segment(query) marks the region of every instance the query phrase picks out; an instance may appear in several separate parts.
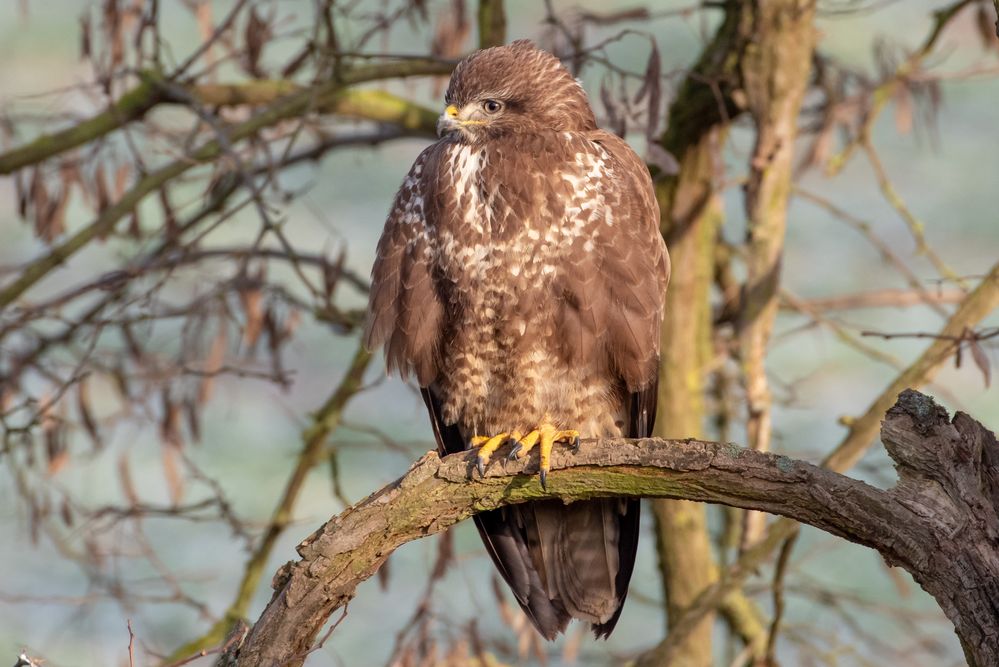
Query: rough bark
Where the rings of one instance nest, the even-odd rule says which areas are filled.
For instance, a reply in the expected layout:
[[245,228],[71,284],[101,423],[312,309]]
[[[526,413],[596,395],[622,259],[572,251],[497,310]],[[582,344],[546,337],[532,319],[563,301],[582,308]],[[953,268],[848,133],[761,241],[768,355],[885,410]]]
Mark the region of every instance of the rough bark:
[[900,476],[896,487],[887,493],[892,502],[919,517],[912,525],[884,526],[886,535],[900,528],[894,550],[878,548],[889,564],[904,567],[935,598],[954,625],[970,666],[999,665],[999,444],[995,435],[968,415],[959,411],[951,421],[946,411],[928,397],[913,390],[905,390],[888,413],[880,434]]
[[927,396],[907,389],[887,415],[881,436],[899,471],[899,484],[886,491],[808,463],[723,443],[661,439],[584,441],[577,453],[560,448],[553,457],[547,492],[538,484],[536,461],[494,461],[483,479],[474,474],[474,452],[439,459],[432,451],[419,459],[405,476],[332,519],[299,545],[300,560],[283,566],[274,579],[275,595],[244,641],[228,650],[221,661],[246,667],[301,664],[329,615],[352,599],[356,585],[374,574],[392,551],[406,542],[441,531],[477,512],[504,505],[545,498],[578,499],[613,496],[674,498],[725,504],[783,515],[879,551],[889,564],[904,567],[936,599],[955,626],[971,667],[999,664],[999,445],[993,433],[961,412],[953,420]]

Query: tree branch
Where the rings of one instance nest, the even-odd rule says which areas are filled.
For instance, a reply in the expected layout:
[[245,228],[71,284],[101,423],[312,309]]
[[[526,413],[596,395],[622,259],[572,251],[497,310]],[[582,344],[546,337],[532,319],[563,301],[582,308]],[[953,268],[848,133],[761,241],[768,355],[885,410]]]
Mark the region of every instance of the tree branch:
[[[760,4],[751,16],[753,38],[740,63],[743,89],[756,130],[756,143],[749,161],[749,175],[744,189],[747,220],[746,266],[747,274],[736,328],[748,415],[746,423],[748,446],[761,451],[770,450],[772,435],[772,398],[767,375],[767,353],[778,310],[780,282],[798,116],[810,76],[816,30],[813,25],[815,0],[784,0]],[[748,512],[743,518],[741,542],[744,547],[758,540],[764,528],[765,516]]]
[[[946,412],[926,396],[907,389],[887,415],[881,435],[901,474],[898,486],[885,491],[811,464],[728,444],[691,440],[585,440],[577,453],[561,448],[553,454],[547,492],[539,485],[534,457],[524,461],[495,460],[482,478],[473,474],[476,454],[469,452],[440,459],[433,451],[420,458],[405,476],[334,518],[299,545],[300,561],[284,565],[275,577],[275,595],[244,642],[227,656],[241,666],[300,664],[329,615],[352,599],[357,584],[371,576],[396,548],[405,543],[441,531],[475,513],[515,503],[551,498],[571,501],[597,497],[659,497],[718,503],[782,515],[879,551],[890,564],[904,567],[937,599],[956,626],[971,665],[999,664],[999,599],[993,590],[999,568],[995,539],[999,526],[999,483],[992,470],[999,461],[999,443],[983,426],[960,412],[951,423]],[[951,539],[957,530],[963,531],[961,540]]]
[[221,139],[208,141],[184,157],[169,163],[142,178],[115,203],[99,215],[95,220],[72,235],[45,255],[27,265],[18,278],[0,290],[0,309],[8,306],[51,271],[62,264],[95,238],[105,236],[149,194],[198,165],[215,159],[224,153],[224,144],[234,144],[250,137],[264,129],[312,110],[336,111],[342,109],[345,115],[361,116],[386,122],[395,122],[410,130],[426,130],[432,112],[384,92],[367,90],[343,90],[350,85],[379,78],[389,78],[394,73],[422,70],[403,67],[371,66],[348,71],[340,81],[304,89],[281,98],[248,120],[227,129],[224,143]]
[[[5,175],[94,141],[142,117],[157,105],[181,102],[169,90],[168,79],[162,75],[151,71],[143,71],[140,75],[141,82],[110,105],[107,110],[64,130],[51,134],[42,135],[22,146],[0,154],[0,175]],[[322,101],[335,92],[349,85],[401,77],[449,74],[455,64],[446,61],[413,59],[396,62],[359,66],[346,70],[340,79],[307,88],[288,80],[256,80],[238,84],[183,86],[189,93],[205,104],[222,106],[270,104],[290,95]]]
[[0,175],[7,175],[25,166],[35,164],[53,156],[73,149],[102,137],[127,124],[141,118],[152,108],[163,101],[162,92],[154,82],[154,75],[145,72],[140,74],[141,82],[134,88],[124,94],[111,104],[107,110],[69,128],[50,134],[42,135],[24,145],[0,154]]

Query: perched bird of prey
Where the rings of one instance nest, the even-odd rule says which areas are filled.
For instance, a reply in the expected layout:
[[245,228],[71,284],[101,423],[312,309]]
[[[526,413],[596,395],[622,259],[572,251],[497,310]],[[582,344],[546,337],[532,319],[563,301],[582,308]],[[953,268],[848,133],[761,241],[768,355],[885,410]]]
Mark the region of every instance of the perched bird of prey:
[[[591,437],[647,437],[655,417],[659,336],[670,262],[658,226],[658,209],[647,167],[621,138],[599,129],[583,88],[555,57],[522,40],[509,45],[481,50],[462,60],[451,77],[438,127],[439,139],[418,156],[397,194],[379,243],[373,273],[366,334],[369,347],[384,346],[389,370],[415,376],[423,394],[442,455],[478,447],[480,472],[502,445],[510,443],[517,458],[539,451],[541,483],[545,484],[553,444]],[[608,637],[620,616],[634,565],[639,529],[638,500],[595,499],[576,502],[538,501],[481,513],[474,518],[488,552],[527,615],[544,638],[553,639],[573,617],[590,622],[597,637]]]

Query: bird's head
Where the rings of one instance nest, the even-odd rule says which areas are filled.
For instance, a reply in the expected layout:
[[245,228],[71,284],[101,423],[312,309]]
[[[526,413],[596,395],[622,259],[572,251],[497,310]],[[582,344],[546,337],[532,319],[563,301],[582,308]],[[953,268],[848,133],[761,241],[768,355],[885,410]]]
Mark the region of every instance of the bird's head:
[[446,109],[437,122],[438,135],[465,142],[476,143],[512,134],[535,133],[550,131],[582,131],[596,128],[596,122],[584,89],[555,56],[537,48],[528,40],[519,40],[508,45],[481,50],[462,60],[453,72],[445,97]]

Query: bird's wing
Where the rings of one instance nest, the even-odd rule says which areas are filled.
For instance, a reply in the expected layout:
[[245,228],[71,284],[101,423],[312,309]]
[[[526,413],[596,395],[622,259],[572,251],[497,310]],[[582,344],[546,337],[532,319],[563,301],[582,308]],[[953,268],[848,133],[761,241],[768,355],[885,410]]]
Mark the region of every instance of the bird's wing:
[[434,195],[434,175],[441,151],[440,144],[432,144],[417,158],[396,196],[379,243],[373,269],[366,325],[365,342],[370,350],[384,345],[388,369],[398,371],[404,377],[413,373],[422,387],[430,384],[439,372],[439,345],[441,337],[443,309],[442,300],[433,276],[432,247],[433,242],[432,221],[427,219]]
[[[655,391],[646,391],[657,374],[660,331],[670,267],[668,254],[658,227],[659,219],[658,209],[647,168],[623,140],[608,132],[596,131],[587,135],[600,158],[594,158],[595,169],[577,184],[576,201],[601,201],[599,216],[590,215],[587,208],[589,230],[574,241],[570,264],[562,267],[557,278],[560,295],[558,329],[563,355],[572,363],[607,363],[629,392],[635,393],[632,403],[648,413],[650,396],[654,405]],[[645,430],[637,425],[633,436],[643,435]]]

